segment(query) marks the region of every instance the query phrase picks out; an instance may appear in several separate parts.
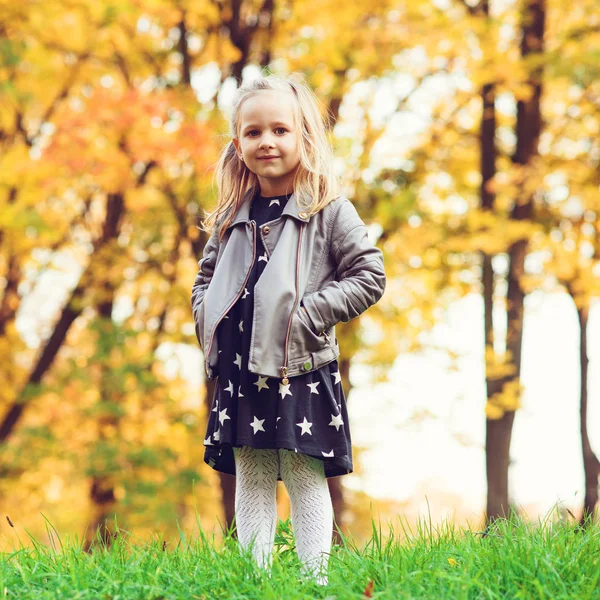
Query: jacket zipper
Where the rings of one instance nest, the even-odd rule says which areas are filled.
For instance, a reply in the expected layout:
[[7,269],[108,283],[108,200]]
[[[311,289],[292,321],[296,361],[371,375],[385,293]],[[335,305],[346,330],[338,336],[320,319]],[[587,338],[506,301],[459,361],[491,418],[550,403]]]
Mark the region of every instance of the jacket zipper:
[[240,290],[234,299],[223,313],[216,323],[212,333],[207,352],[205,354],[205,364],[207,375],[209,366],[208,361],[210,356],[210,352],[216,331],[223,318],[229,311],[237,301],[243,292],[249,278],[256,256],[255,224],[252,220],[250,223],[252,231],[253,241],[253,255],[250,267]]
[[298,303],[299,277],[299,268],[302,239],[304,224],[301,224],[297,251],[296,270],[296,295],[295,300],[288,323],[284,346],[284,364],[280,369],[283,386],[289,384],[289,380],[287,376],[288,364],[288,345],[292,319]]

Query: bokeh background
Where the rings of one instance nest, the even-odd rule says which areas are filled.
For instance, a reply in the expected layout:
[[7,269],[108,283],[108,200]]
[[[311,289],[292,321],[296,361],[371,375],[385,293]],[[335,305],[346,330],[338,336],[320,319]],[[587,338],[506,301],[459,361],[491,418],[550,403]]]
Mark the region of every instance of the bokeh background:
[[[352,199],[385,257],[388,283],[384,299],[358,319],[339,326],[342,368],[354,443],[355,473],[329,481],[338,525],[344,532],[365,540],[374,517],[384,530],[397,518],[445,520],[476,527],[513,509],[533,519],[550,511],[577,521],[597,505],[600,443],[600,187],[600,9],[594,0],[361,0],[355,2],[287,0],[0,0],[0,496],[3,550],[32,536],[47,542],[49,521],[59,533],[89,541],[98,529],[108,538],[116,521],[139,538],[177,539],[178,531],[219,533],[233,518],[234,477],[221,476],[203,463],[203,440],[211,387],[203,380],[203,358],[195,338],[190,306],[191,288],[207,235],[197,227],[202,212],[215,207],[214,166],[228,133],[227,118],[233,92],[241,79],[255,77],[264,69],[277,74],[302,73],[326,108],[343,193]],[[279,484],[279,514],[284,519],[290,510],[284,486]]]

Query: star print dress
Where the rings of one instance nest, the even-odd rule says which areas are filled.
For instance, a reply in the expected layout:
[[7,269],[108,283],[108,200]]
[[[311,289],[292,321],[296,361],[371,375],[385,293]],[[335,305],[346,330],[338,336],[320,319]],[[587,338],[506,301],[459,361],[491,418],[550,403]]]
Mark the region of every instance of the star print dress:
[[[219,353],[215,391],[204,442],[205,450],[204,459],[213,469],[235,475],[233,447],[250,446],[257,449],[282,448],[309,455],[323,461],[326,478],[353,472],[351,441],[346,404],[337,361],[333,361],[317,370],[289,378],[289,386],[282,386],[279,378],[262,376],[249,372],[248,367],[254,303],[253,296],[254,286],[262,274],[268,259],[260,236],[256,236],[256,257],[244,292],[220,323],[217,330]],[[262,197],[257,195],[251,204],[250,217],[259,227],[279,218],[290,196]]]

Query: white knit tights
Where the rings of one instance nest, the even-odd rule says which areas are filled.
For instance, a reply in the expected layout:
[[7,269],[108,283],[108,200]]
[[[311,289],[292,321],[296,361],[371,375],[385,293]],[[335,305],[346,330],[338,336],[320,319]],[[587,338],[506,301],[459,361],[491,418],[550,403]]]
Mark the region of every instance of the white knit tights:
[[327,584],[327,567],[331,545],[333,526],[333,508],[322,461],[304,454],[282,449],[254,449],[248,446],[234,449],[236,473],[236,487],[235,504],[238,539],[241,546],[245,549],[251,546],[253,555],[260,567],[267,568],[271,565],[277,516],[276,503],[276,488],[279,470],[290,498],[292,527],[296,541],[297,553],[305,571],[312,576],[321,584]]

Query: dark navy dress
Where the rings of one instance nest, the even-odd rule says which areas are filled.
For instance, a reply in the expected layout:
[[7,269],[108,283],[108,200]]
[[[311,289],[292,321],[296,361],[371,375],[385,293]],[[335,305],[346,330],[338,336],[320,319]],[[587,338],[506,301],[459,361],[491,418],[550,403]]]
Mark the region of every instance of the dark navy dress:
[[[351,441],[346,404],[337,361],[332,362],[314,371],[289,378],[289,386],[282,386],[280,378],[265,377],[249,372],[248,366],[254,303],[254,286],[260,277],[268,260],[260,235],[256,237],[256,256],[245,290],[217,328],[219,353],[215,391],[205,439],[205,462],[218,471],[235,474],[235,464],[232,448],[245,445],[260,449],[283,448],[310,455],[323,461],[326,478],[353,472]],[[251,204],[250,219],[256,222],[257,228],[279,218],[290,196],[264,197],[256,196]]]

